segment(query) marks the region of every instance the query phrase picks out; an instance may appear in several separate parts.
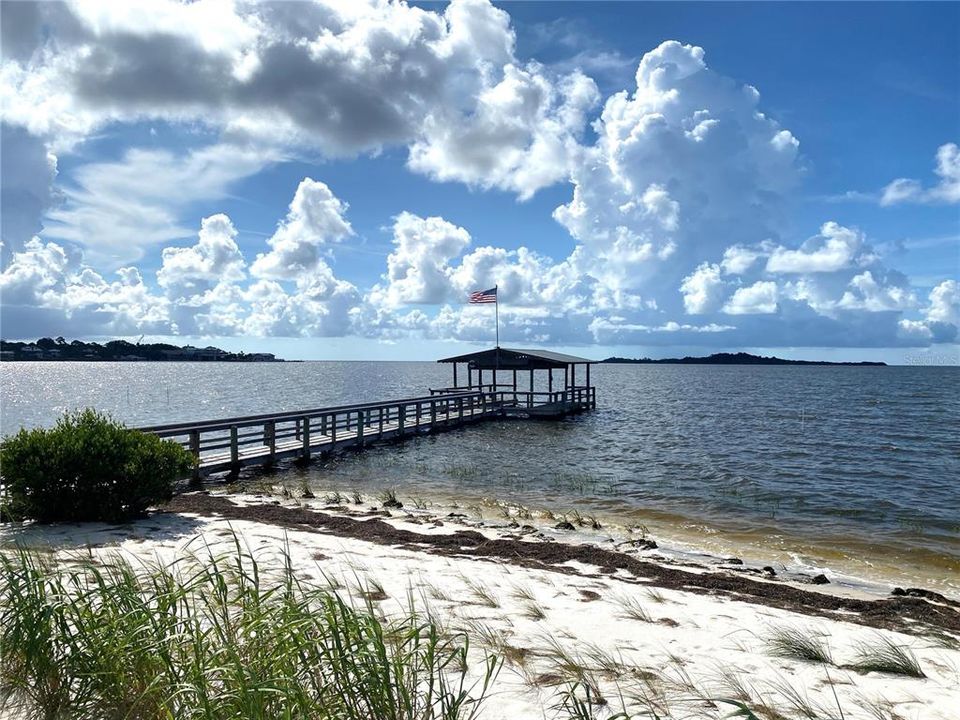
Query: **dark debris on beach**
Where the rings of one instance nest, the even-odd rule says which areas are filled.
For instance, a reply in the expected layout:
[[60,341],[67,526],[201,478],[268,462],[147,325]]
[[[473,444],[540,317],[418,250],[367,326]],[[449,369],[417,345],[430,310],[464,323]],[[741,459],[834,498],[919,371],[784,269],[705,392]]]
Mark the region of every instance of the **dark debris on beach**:
[[[428,535],[396,527],[372,513],[364,517],[328,513],[310,509],[269,504],[240,505],[225,497],[199,492],[178,495],[162,508],[162,512],[189,513],[211,517],[259,522],[294,530],[323,533],[438,555],[504,561],[515,565],[567,574],[585,574],[566,564],[572,561],[597,567],[601,576],[625,571],[644,585],[719,596],[805,614],[849,621],[868,626],[919,635],[931,630],[960,631],[960,605],[932,591],[902,592],[887,598],[870,600],[835,596],[778,582],[760,580],[726,571],[696,572],[666,566],[593,545],[530,541],[507,538],[490,538],[474,530],[464,530],[448,534]],[[628,581],[621,572],[616,580]]]

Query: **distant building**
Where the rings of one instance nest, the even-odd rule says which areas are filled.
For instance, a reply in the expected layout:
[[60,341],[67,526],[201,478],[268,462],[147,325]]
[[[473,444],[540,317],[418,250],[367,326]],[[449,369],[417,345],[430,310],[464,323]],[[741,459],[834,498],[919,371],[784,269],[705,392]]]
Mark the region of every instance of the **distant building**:
[[219,360],[228,353],[218,348],[211,346],[197,350],[197,359],[209,361],[212,360]]

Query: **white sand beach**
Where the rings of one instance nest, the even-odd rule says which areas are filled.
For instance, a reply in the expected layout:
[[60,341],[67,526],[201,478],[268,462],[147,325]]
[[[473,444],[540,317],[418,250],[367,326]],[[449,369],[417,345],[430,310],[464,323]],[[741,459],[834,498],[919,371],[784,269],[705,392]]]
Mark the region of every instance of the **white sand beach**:
[[[623,711],[643,717],[725,717],[745,706],[761,717],[912,718],[956,719],[960,701],[960,633],[948,628],[923,628],[911,618],[862,617],[850,610],[825,608],[821,613],[787,609],[756,595],[710,590],[705,581],[675,588],[654,577],[573,560],[552,564],[458,551],[447,543],[441,553],[434,542],[477,532],[489,540],[542,545],[562,542],[538,530],[483,526],[468,517],[435,517],[427,510],[392,509],[389,517],[369,511],[376,498],[364,498],[364,505],[320,509],[324,501],[228,496],[184,495],[224,507],[268,509],[274,514],[308,511],[317,521],[307,527],[295,515],[280,524],[205,513],[162,512],[128,525],[8,526],[0,531],[0,543],[54,548],[65,557],[85,548],[101,558],[118,552],[137,561],[165,562],[209,548],[229,552],[237,537],[268,567],[288,551],[299,579],[325,585],[360,606],[369,601],[384,616],[408,614],[411,604],[447,630],[467,633],[476,665],[485,651],[503,657],[504,664],[478,716],[487,720],[557,717],[558,692],[576,682],[592,689],[595,717],[607,717]],[[878,672],[860,672],[850,667],[862,649],[886,643],[909,650],[922,668],[922,679]],[[773,654],[772,640],[780,631],[792,629],[821,641],[832,662],[809,662]],[[732,574],[730,569],[672,566],[671,573],[686,572],[692,579]],[[951,618],[959,613],[948,601],[911,599],[912,603],[930,603]],[[745,581],[782,589],[785,581],[740,577]],[[361,538],[362,523],[375,523],[380,535]],[[391,544],[389,529],[417,533]],[[832,597],[830,587],[800,589]],[[592,544],[612,546],[598,533]],[[653,560],[655,551],[633,552]],[[354,530],[342,533],[343,522]]]

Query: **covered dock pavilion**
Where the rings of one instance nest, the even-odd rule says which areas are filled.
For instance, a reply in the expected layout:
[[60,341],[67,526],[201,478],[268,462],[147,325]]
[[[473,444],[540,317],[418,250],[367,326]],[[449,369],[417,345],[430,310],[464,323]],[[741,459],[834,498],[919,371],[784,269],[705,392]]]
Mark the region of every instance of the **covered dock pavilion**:
[[[496,347],[441,359],[437,362],[452,365],[453,386],[431,391],[436,393],[459,392],[491,392],[501,394],[505,407],[523,408],[531,415],[554,416],[596,408],[595,387],[591,384],[590,366],[597,361],[553,351]],[[461,365],[465,365],[465,373],[458,370]],[[578,377],[578,365],[583,367]],[[508,382],[503,382],[505,372]]]

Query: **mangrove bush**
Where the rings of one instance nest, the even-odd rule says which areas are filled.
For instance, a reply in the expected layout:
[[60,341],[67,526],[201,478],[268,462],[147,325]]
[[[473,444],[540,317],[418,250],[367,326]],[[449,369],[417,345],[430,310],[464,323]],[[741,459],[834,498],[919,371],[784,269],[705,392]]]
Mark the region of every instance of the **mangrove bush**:
[[129,429],[108,416],[90,409],[65,414],[53,428],[21,429],[18,433],[0,440],[0,514],[3,520],[32,519],[43,522],[64,521],[121,521],[140,516],[147,507],[171,496],[174,482],[188,474],[193,464],[193,457],[177,443]]

